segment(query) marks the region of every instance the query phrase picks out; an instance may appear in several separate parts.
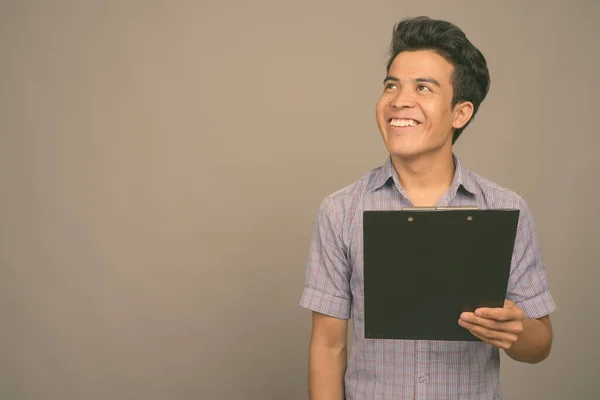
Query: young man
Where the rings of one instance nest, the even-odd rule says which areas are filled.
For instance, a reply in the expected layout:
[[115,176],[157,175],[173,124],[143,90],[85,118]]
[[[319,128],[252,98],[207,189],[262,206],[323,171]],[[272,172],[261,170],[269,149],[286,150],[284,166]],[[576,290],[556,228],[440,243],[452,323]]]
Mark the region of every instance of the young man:
[[[312,239],[301,306],[314,311],[309,353],[309,391],[311,400],[476,399],[499,399],[499,349],[521,362],[538,363],[548,357],[553,339],[549,315],[556,308],[548,288],[533,219],[526,202],[516,194],[467,170],[453,153],[452,145],[473,117],[488,91],[490,80],[485,58],[469,41],[461,30],[449,22],[421,17],[402,21],[395,26],[383,92],[376,106],[377,124],[389,155],[384,165],[371,171],[353,184],[326,197],[319,208]],[[477,342],[378,340],[364,338],[364,304],[362,234],[362,211],[367,210],[394,210],[412,206],[476,206],[482,209],[501,208],[519,209],[520,214],[506,301],[503,308],[483,308],[457,316],[457,323],[483,341]],[[347,326],[351,314],[354,322],[354,345],[347,364]]]

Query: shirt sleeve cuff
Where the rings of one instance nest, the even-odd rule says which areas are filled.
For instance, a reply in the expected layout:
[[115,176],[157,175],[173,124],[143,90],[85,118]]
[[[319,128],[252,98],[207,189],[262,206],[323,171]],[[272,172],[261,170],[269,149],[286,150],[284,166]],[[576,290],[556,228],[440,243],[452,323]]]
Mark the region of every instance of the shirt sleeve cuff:
[[556,310],[556,306],[549,292],[545,292],[533,298],[517,303],[516,303],[518,307],[522,310],[527,318],[532,319],[536,319],[548,315]]
[[300,302],[300,306],[322,314],[341,319],[350,319],[351,300],[337,297],[317,291],[311,288],[305,287]]

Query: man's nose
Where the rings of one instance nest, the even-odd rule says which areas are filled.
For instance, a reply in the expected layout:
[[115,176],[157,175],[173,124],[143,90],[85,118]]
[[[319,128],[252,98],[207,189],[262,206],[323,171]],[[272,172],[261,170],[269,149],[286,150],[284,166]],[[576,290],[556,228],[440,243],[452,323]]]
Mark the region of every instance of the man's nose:
[[392,99],[390,105],[394,108],[400,109],[403,108],[409,108],[414,106],[415,100],[413,95],[406,90],[399,90],[396,94]]

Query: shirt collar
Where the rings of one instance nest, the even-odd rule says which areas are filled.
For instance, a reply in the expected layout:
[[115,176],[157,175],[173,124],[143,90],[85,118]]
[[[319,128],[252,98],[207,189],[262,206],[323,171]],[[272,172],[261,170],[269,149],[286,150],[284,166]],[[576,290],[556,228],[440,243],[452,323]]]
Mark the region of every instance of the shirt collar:
[[[459,158],[453,153],[452,155],[455,167],[455,172],[452,183],[450,187],[451,192],[456,193],[461,187],[471,194],[478,194],[477,187],[472,180],[471,177],[470,171],[462,166]],[[374,182],[375,183],[374,190],[375,191],[387,184],[390,180],[394,180],[394,176],[397,174],[389,156],[386,159],[385,163],[377,172]],[[399,181],[398,184],[400,186]]]
[[453,180],[453,182],[451,186],[454,192],[455,192],[461,187],[470,193],[474,195],[478,193],[477,187],[474,183],[472,179],[471,172],[467,169],[462,166],[459,158],[453,153],[453,157],[455,168],[455,174]]

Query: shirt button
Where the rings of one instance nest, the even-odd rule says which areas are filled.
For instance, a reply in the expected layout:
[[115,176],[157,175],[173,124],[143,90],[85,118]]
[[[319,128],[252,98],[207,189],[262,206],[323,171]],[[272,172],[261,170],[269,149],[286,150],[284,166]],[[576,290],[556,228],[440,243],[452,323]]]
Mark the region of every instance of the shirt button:
[[425,375],[421,374],[420,373],[417,377],[417,382],[423,384],[421,383],[425,383],[427,379]]

